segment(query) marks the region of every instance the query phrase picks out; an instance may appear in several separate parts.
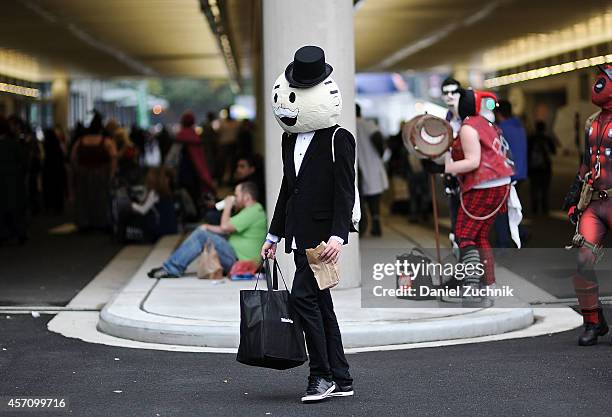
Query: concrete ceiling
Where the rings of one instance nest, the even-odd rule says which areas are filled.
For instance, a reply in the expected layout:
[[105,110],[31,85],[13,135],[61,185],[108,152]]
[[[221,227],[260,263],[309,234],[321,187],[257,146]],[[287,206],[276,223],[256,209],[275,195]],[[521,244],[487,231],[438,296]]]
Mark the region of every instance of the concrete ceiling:
[[197,0],[106,0],[100,1],[78,0],[3,0],[0,16],[0,50],[7,49],[36,58],[40,65],[40,79],[47,79],[59,75],[74,77],[89,76],[109,77],[116,76],[187,76],[213,78],[227,78],[227,70],[216,39],[213,35]]
[[357,4],[355,15],[356,64],[358,71],[395,71],[430,68],[443,65],[476,64],[484,51],[502,44],[518,37],[533,33],[545,33],[582,21],[609,8],[611,2],[598,0],[403,0],[363,0]]
[[225,0],[224,4],[226,8],[227,18],[229,25],[229,30],[232,35],[232,43],[239,61],[239,69],[241,78],[246,79],[250,78],[253,72],[254,60],[258,59],[261,46],[260,37],[261,26],[259,23],[261,19],[261,4],[260,0]]
[[[228,72],[217,40],[200,8],[200,0],[3,0],[0,18],[0,62],[3,50],[12,50],[27,57],[34,57],[38,65],[39,79],[49,79],[59,75],[72,77],[153,76],[186,76],[227,79]],[[357,71],[396,71],[425,69],[439,66],[478,65],[485,51],[527,34],[549,32],[584,20],[609,8],[611,2],[600,0],[360,0],[355,9],[355,35]],[[242,78],[249,78],[261,47],[258,36],[261,0],[223,0],[232,44]]]

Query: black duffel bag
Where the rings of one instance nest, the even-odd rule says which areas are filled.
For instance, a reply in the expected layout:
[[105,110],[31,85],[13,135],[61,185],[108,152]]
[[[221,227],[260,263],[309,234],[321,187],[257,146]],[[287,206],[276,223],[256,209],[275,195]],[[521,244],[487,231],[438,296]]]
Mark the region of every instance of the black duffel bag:
[[240,290],[240,299],[241,320],[240,325],[240,343],[237,355],[236,361],[248,365],[276,369],[287,369],[299,366],[306,362],[307,358],[303,330],[298,317],[291,307],[291,295],[281,274],[286,290],[278,290],[278,273],[280,269],[275,259],[272,272],[268,260],[264,260],[263,266],[268,290],[257,290],[259,275],[254,290]]
[[[425,269],[415,276],[410,275],[396,275],[396,288],[412,288],[414,295],[398,295],[395,297],[399,299],[416,300],[433,300],[437,297],[429,295],[421,295],[421,287],[432,289],[436,288],[433,283],[432,277]],[[405,253],[395,258],[403,264],[404,261],[415,265],[422,264],[424,268],[433,262],[420,248],[413,248],[409,253]]]

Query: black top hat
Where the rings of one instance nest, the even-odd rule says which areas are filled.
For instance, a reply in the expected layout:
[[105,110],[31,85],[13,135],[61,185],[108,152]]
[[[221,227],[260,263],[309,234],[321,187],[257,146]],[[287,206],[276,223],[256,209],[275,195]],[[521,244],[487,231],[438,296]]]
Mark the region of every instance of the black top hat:
[[330,65],[325,62],[325,55],[323,50],[316,46],[304,46],[297,50],[294,56],[294,61],[288,65],[285,71],[285,76],[291,87],[300,88],[307,88],[312,87],[318,84],[328,77],[332,73],[333,69]]

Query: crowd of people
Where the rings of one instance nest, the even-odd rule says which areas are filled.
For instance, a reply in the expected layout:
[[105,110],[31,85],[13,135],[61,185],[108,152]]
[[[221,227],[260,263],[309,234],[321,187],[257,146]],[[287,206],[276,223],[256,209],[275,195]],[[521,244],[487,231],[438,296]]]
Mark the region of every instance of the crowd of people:
[[[37,134],[28,123],[18,117],[0,118],[0,152],[3,188],[8,191],[1,204],[0,240],[15,239],[22,243],[27,240],[28,219],[42,211],[60,215],[68,206],[74,211],[74,222],[80,231],[97,230],[109,231],[120,241],[138,240],[151,241],[165,234],[176,232],[182,223],[203,220],[210,224],[220,224],[222,211],[215,209],[219,190],[247,181],[255,184],[259,201],[265,209],[265,191],[262,156],[254,153],[252,121],[235,121],[226,108],[226,117],[219,119],[215,113],[208,113],[199,127],[192,112],[183,113],[175,133],[165,126],[150,130],[121,126],[113,119],[105,120],[103,115],[94,110],[88,126],[78,123],[69,136],[60,125]],[[410,153],[403,145],[401,126],[398,134],[385,139],[375,123],[362,117],[361,110],[357,104],[358,181],[363,210],[360,233],[382,236],[380,207],[383,193],[391,187],[391,212],[406,214],[410,222],[427,221],[431,213],[432,200],[425,161]],[[518,190],[528,179],[533,214],[547,213],[552,165],[551,159],[556,149],[556,140],[548,134],[545,122],[538,121],[532,134],[528,136],[520,120],[513,115],[511,103],[500,99],[494,119],[508,141],[516,171],[512,178]],[[497,247],[511,247],[506,214],[501,213],[495,222]],[[455,222],[458,204],[456,180],[447,174],[445,184],[450,203],[451,229]],[[450,77],[442,84],[442,98],[446,101],[461,84]],[[448,119],[457,137],[459,125],[458,117],[449,105]]]
[[[359,151],[358,159],[360,192],[362,199],[363,215],[360,227],[361,233],[369,233],[373,236],[381,236],[379,219],[381,194],[390,187],[390,206],[388,210],[392,213],[406,215],[411,223],[428,221],[432,211],[432,199],[430,185],[428,181],[428,160],[419,158],[404,146],[402,132],[405,122],[401,122],[398,133],[385,139],[374,122],[361,117],[361,109],[357,105],[357,132]],[[533,131],[529,135],[522,122],[513,112],[512,105],[508,100],[500,99],[490,118],[501,131],[509,146],[515,171],[511,178],[518,190],[529,183],[530,208],[533,215],[547,215],[550,207],[549,202],[550,181],[552,176],[552,159],[556,152],[558,140],[550,134],[544,121],[536,121]],[[457,94],[462,85],[453,78],[447,78],[442,85],[442,97],[449,109],[446,119],[452,127],[454,136],[458,137],[462,121],[452,103],[452,96]],[[444,180],[444,189],[449,198],[449,209],[452,231],[456,220],[459,203],[459,185],[455,176],[446,174]],[[495,219],[496,247],[507,248],[512,245],[507,225],[508,218],[506,213],[501,213]],[[527,237],[527,232],[521,228],[522,238]],[[368,222],[368,215],[372,220]]]
[[197,222],[203,219],[212,224],[219,224],[222,213],[215,208],[215,203],[223,197],[223,190],[247,181],[255,185],[257,199],[264,199],[263,158],[253,153],[253,125],[248,121],[237,122],[230,117],[220,119],[212,112],[199,127],[193,113],[187,112],[180,118],[180,126],[174,135],[171,128],[157,126],[149,130],[122,126],[113,119],[106,120],[101,113],[94,111],[88,124],[77,123],[69,136],[61,126],[39,132],[18,116],[0,117],[0,187],[3,191],[0,207],[0,241],[15,240],[22,244],[28,240],[28,223],[41,212],[56,216],[68,211],[80,232],[100,231],[109,233],[118,241],[152,241],[166,234],[176,233],[185,222]]

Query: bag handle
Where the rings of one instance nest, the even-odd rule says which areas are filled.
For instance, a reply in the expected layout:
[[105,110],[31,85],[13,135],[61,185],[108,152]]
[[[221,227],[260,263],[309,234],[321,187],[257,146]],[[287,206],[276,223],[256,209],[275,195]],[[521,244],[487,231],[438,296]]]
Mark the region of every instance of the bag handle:
[[272,287],[273,287],[273,283],[270,281],[269,266],[269,262],[267,258],[263,258],[262,262],[256,272],[256,281],[255,290],[257,290],[257,288],[259,280],[259,276],[262,271],[263,271],[265,277],[268,290]]
[[286,290],[289,291],[283,275],[279,265],[275,257],[274,262],[274,279],[275,285],[274,289],[277,289],[278,285],[278,279],[277,270],[280,275]]
[[256,274],[257,278],[256,281],[255,290],[257,289],[259,278],[259,273],[263,270],[264,274],[266,278],[266,282],[268,291],[278,290],[278,273],[280,273],[283,282],[286,290],[288,291],[287,285],[279,265],[276,259],[274,259],[273,266],[273,271],[270,275],[270,266],[269,264],[270,260],[266,258],[263,261],[258,270]]
[[413,247],[410,252],[411,255],[414,255],[415,253],[419,255],[425,255],[424,251],[421,248],[417,247]]
[[270,267],[269,260],[266,261],[267,266],[266,281],[268,291],[277,290],[278,288],[278,280],[275,264],[272,271],[273,272],[271,277],[270,274]]

